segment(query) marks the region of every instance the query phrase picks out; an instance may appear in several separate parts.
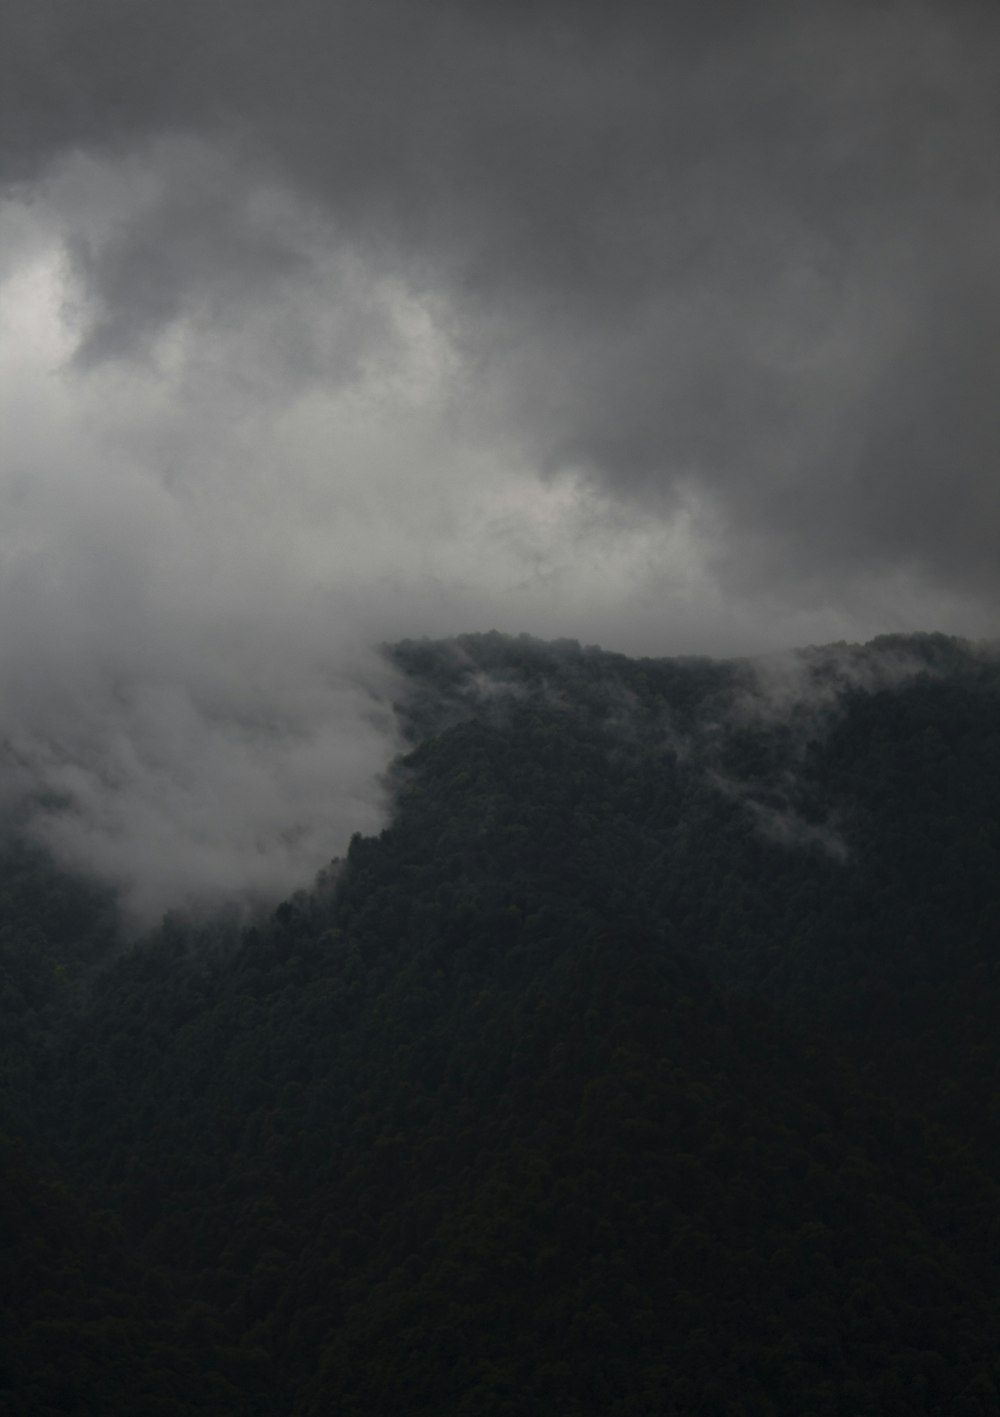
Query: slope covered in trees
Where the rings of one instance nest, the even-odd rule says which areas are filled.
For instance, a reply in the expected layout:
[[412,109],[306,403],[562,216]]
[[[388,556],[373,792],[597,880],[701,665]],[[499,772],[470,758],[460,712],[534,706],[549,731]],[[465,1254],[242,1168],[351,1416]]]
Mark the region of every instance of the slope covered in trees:
[[4,875],[5,1075],[5,1256],[17,1284],[6,1304],[0,1412],[387,1414],[833,1414],[843,1417],[1000,1413],[997,1042],[1000,863],[1000,669],[990,654],[935,636],[832,647],[769,663],[644,660],[493,635],[393,648],[410,687],[400,710],[412,746],[394,770],[394,821],[378,838],[355,838],[345,861],[253,929],[170,922],[136,948],[116,947],[102,900],[23,849]]

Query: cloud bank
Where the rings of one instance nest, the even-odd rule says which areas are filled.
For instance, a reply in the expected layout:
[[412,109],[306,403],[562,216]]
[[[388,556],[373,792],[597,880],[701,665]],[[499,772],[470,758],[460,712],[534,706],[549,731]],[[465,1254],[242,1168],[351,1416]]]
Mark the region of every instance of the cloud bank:
[[393,752],[391,675],[371,648],[381,640],[499,626],[649,653],[751,651],[915,627],[994,635],[1000,586],[1000,416],[997,412],[999,21],[988,6],[937,3],[696,5],[364,1],[160,0],[9,0],[0,70],[0,732],[12,782],[31,784],[36,827],[66,855],[121,885],[136,915],[245,890],[286,891],[381,816],[378,776]]

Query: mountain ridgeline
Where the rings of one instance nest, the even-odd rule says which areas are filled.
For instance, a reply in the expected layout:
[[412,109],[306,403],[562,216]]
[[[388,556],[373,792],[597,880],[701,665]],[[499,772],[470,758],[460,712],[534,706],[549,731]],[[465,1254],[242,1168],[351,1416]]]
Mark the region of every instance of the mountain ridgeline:
[[252,925],[172,919],[139,943],[117,938],[112,901],[12,835],[0,848],[0,984],[3,1010],[0,1414],[184,1417],[453,1417],[990,1417],[1000,1401],[1000,656],[942,636],[896,636],[757,661],[653,660],[494,634],[389,648],[407,687],[398,708],[409,749],[392,770],[393,820],[377,839],[358,836],[316,884]]

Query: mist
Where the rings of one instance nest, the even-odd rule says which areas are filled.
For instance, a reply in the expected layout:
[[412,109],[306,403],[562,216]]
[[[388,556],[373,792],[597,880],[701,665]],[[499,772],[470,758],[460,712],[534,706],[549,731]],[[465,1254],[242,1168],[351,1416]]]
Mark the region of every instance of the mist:
[[792,646],[924,628],[995,637],[1000,596],[995,238],[1000,221],[996,160],[998,20],[986,6],[922,4],[718,7],[575,4],[316,4],[314,0],[147,3],[17,0],[8,7],[0,87],[0,717],[5,796],[64,861],[113,883],[136,923],[171,907],[272,899],[305,882],[358,831],[386,821],[385,770],[400,746],[392,705],[401,688],[379,644],[495,627],[644,653],[773,654]]
[[404,688],[379,647],[405,635],[443,634],[512,617],[552,634],[596,621],[630,599],[634,566],[650,554],[650,531],[628,523],[606,527],[599,498],[568,480],[543,484],[512,453],[508,461],[457,426],[448,378],[452,355],[442,334],[404,290],[359,267],[327,273],[345,285],[344,300],[324,307],[314,273],[262,285],[219,318],[200,310],[172,326],[140,357],[93,357],[86,289],[60,237],[58,206],[86,188],[104,215],[120,194],[116,178],[77,160],[32,207],[9,202],[0,222],[5,257],[0,295],[0,414],[5,432],[0,489],[0,647],[3,657],[0,716],[5,802],[64,863],[114,885],[133,928],[147,928],[163,911],[270,902],[309,881],[359,831],[376,831],[387,818],[384,772],[401,747],[393,704]]

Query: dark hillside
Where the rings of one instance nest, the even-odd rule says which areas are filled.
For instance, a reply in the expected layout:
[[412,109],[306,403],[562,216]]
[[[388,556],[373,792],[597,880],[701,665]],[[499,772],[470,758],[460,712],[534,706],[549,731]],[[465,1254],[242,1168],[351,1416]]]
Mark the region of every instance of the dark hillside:
[[[1000,1208],[996,1148],[1000,767],[1000,683],[994,663],[940,636],[814,651],[780,665],[631,660],[572,645],[480,636],[395,649],[414,686],[405,713],[413,749],[396,769],[397,813],[379,839],[356,838],[342,867],[241,938],[177,923],[103,967],[84,1000],[40,1000],[46,1027],[28,1028],[7,1126],[31,1137],[13,1179],[56,1166],[69,1227],[23,1219],[8,1242],[24,1286],[63,1267],[80,1272],[53,1346],[73,1348],[75,1327],[103,1314],[111,1348],[130,1342],[114,1322],[116,1293],[147,1294],[128,1382],[84,1400],[69,1384],[37,1411],[135,1412],[169,1367],[178,1410],[279,1414],[677,1414],[834,1414],[838,1417],[1000,1413]],[[14,1309],[6,1317],[18,1362],[5,1370],[11,1413],[38,1376]]]

